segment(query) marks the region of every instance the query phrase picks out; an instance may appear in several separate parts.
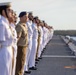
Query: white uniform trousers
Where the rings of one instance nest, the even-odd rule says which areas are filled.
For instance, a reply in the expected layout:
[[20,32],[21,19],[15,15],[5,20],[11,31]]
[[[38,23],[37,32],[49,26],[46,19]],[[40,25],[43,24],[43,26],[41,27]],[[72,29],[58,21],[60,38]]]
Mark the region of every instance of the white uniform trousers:
[[26,56],[25,60],[26,58],[25,64],[24,71],[28,71],[28,65],[31,52],[32,48],[32,36],[29,40],[29,43],[26,55]]
[[46,45],[46,35],[44,38],[44,49]]
[[0,48],[0,75],[12,75],[12,47],[10,46],[6,47],[8,46],[2,46],[4,47]]
[[30,56],[29,63],[29,67],[33,67],[34,66],[35,68],[35,61],[37,48],[37,39],[34,39],[33,37],[32,42],[32,50]]
[[16,63],[17,51],[17,45],[14,45],[14,64],[13,71],[13,75],[15,75]]
[[43,34],[43,50],[45,47],[45,36]]

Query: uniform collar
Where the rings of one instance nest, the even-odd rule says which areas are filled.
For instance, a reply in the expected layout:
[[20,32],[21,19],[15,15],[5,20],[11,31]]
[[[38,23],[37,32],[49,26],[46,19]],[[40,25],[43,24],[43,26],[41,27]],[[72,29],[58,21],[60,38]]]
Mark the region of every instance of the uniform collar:
[[15,27],[14,23],[9,24],[14,28],[15,28]]
[[4,22],[8,23],[9,25],[9,23],[8,19],[1,15],[1,19],[5,21]]
[[20,23],[18,24],[25,26],[25,23],[18,22]]
[[30,19],[27,23],[30,25],[32,25],[32,21]]

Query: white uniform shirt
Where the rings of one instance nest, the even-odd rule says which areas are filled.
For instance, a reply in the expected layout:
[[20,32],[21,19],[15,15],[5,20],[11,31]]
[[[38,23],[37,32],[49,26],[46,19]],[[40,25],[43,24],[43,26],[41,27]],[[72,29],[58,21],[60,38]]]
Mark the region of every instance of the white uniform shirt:
[[33,39],[38,39],[38,33],[37,24],[35,23],[32,24],[33,34]]
[[45,40],[46,36],[46,27],[43,27],[43,37]]
[[14,38],[13,39],[15,46],[17,43],[17,33],[15,29],[15,25],[12,23],[11,25],[13,33]]
[[41,38],[43,38],[43,30],[41,26],[39,26],[41,34]]
[[0,44],[4,46],[5,44],[7,46],[12,45],[13,41],[11,40],[13,40],[13,36],[11,32],[11,31],[8,20],[6,19],[2,16],[1,15],[0,22]]
[[32,21],[29,20],[26,24],[28,28],[28,37],[31,38],[32,38],[33,34],[32,25]]
[[15,51],[15,53],[14,51],[16,57],[17,53],[17,33],[15,29],[15,25],[12,23],[11,22],[11,26],[13,33],[13,47]]

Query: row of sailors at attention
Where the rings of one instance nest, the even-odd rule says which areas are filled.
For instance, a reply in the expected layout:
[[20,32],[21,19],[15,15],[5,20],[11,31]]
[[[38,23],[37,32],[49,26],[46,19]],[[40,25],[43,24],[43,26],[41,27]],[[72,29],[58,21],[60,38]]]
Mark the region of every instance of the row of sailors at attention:
[[0,3],[0,75],[24,75],[29,74],[32,72],[29,70],[37,70],[36,64],[38,60],[42,58],[41,56],[44,49],[49,41],[52,39],[54,31],[53,27],[48,25],[48,24],[44,22],[46,21],[41,21],[37,16],[33,16],[33,13],[31,12],[21,11],[18,17],[19,17],[19,21],[16,25],[17,20],[17,16],[15,12],[11,9],[11,3],[9,2],[5,2],[7,3]]

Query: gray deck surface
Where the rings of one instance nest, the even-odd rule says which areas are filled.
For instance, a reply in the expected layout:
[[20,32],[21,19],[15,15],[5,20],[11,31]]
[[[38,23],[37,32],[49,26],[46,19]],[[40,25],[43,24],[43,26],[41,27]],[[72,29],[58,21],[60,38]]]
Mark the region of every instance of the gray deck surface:
[[[30,75],[76,75],[76,66],[75,68],[76,64],[76,59],[72,53],[71,55],[71,51],[68,47],[60,37],[61,36],[54,36],[52,40],[48,43],[44,52],[42,56],[44,58],[40,59],[40,60],[37,65],[37,68],[39,68],[35,71],[31,71],[31,74]],[[30,74],[26,74],[28,75]]]

